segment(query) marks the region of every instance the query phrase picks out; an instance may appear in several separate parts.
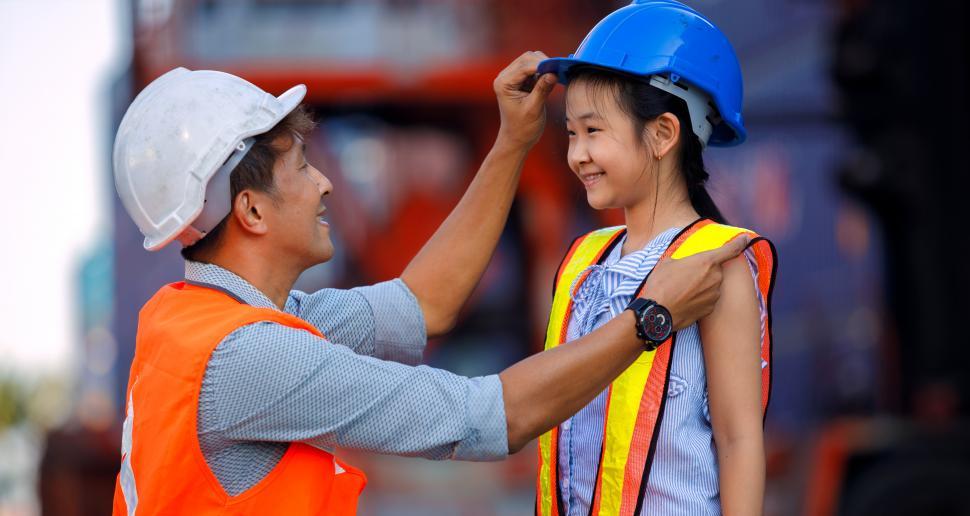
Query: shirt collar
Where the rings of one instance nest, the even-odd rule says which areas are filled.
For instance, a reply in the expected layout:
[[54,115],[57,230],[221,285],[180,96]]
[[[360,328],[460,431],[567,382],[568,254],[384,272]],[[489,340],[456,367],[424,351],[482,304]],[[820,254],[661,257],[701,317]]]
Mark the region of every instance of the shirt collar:
[[247,281],[234,273],[217,265],[185,260],[185,279],[190,282],[210,285],[229,294],[250,306],[261,308],[279,309],[268,297]]
[[657,258],[664,253],[675,237],[681,232],[682,228],[675,227],[667,230],[657,235],[648,243],[644,247],[625,256],[621,256],[622,248],[627,235],[625,234],[613,249],[604,264],[610,272],[614,272],[629,277],[643,279],[650,268],[655,265],[656,260],[650,258]]

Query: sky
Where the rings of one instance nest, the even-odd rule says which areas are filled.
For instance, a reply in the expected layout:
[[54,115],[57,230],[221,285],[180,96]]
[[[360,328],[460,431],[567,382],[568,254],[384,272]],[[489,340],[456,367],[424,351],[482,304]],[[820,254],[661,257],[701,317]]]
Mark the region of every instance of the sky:
[[109,205],[113,191],[109,171],[109,85],[123,70],[129,58],[128,22],[123,0],[0,0],[0,98],[5,105],[0,110],[0,158],[3,162],[0,179],[6,188],[0,199],[5,240],[0,257],[0,269],[4,275],[0,307],[0,374],[11,370],[29,376],[69,372],[77,358],[80,338],[77,330],[76,275],[82,258],[110,235]]

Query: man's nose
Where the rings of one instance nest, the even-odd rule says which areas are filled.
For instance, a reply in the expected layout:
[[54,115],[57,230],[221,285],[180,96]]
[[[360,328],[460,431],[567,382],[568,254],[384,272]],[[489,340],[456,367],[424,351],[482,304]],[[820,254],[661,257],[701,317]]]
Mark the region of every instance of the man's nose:
[[327,195],[331,193],[333,189],[333,185],[327,176],[325,175],[319,170],[311,166],[316,177],[316,182],[321,196]]

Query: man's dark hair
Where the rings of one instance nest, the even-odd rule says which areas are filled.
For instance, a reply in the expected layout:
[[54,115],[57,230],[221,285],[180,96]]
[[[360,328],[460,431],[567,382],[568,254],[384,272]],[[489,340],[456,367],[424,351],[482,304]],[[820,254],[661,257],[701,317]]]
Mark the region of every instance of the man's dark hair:
[[[230,174],[230,191],[233,202],[239,193],[247,189],[263,192],[272,196],[276,195],[273,173],[273,168],[276,160],[296,143],[295,134],[305,139],[314,128],[315,124],[308,109],[301,104],[270,130],[254,137],[253,145],[251,149]],[[196,243],[180,250],[184,259],[194,261],[204,261],[209,252],[217,248],[229,216],[227,215],[217,226]]]

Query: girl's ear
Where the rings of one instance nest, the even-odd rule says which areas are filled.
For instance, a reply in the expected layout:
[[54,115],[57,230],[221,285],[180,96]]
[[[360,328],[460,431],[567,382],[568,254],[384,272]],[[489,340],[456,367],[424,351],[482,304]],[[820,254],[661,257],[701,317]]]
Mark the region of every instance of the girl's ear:
[[676,145],[680,138],[681,128],[679,120],[676,116],[669,112],[665,112],[647,124],[644,129],[645,137],[649,143],[654,154],[653,158],[662,158],[671,152]]

